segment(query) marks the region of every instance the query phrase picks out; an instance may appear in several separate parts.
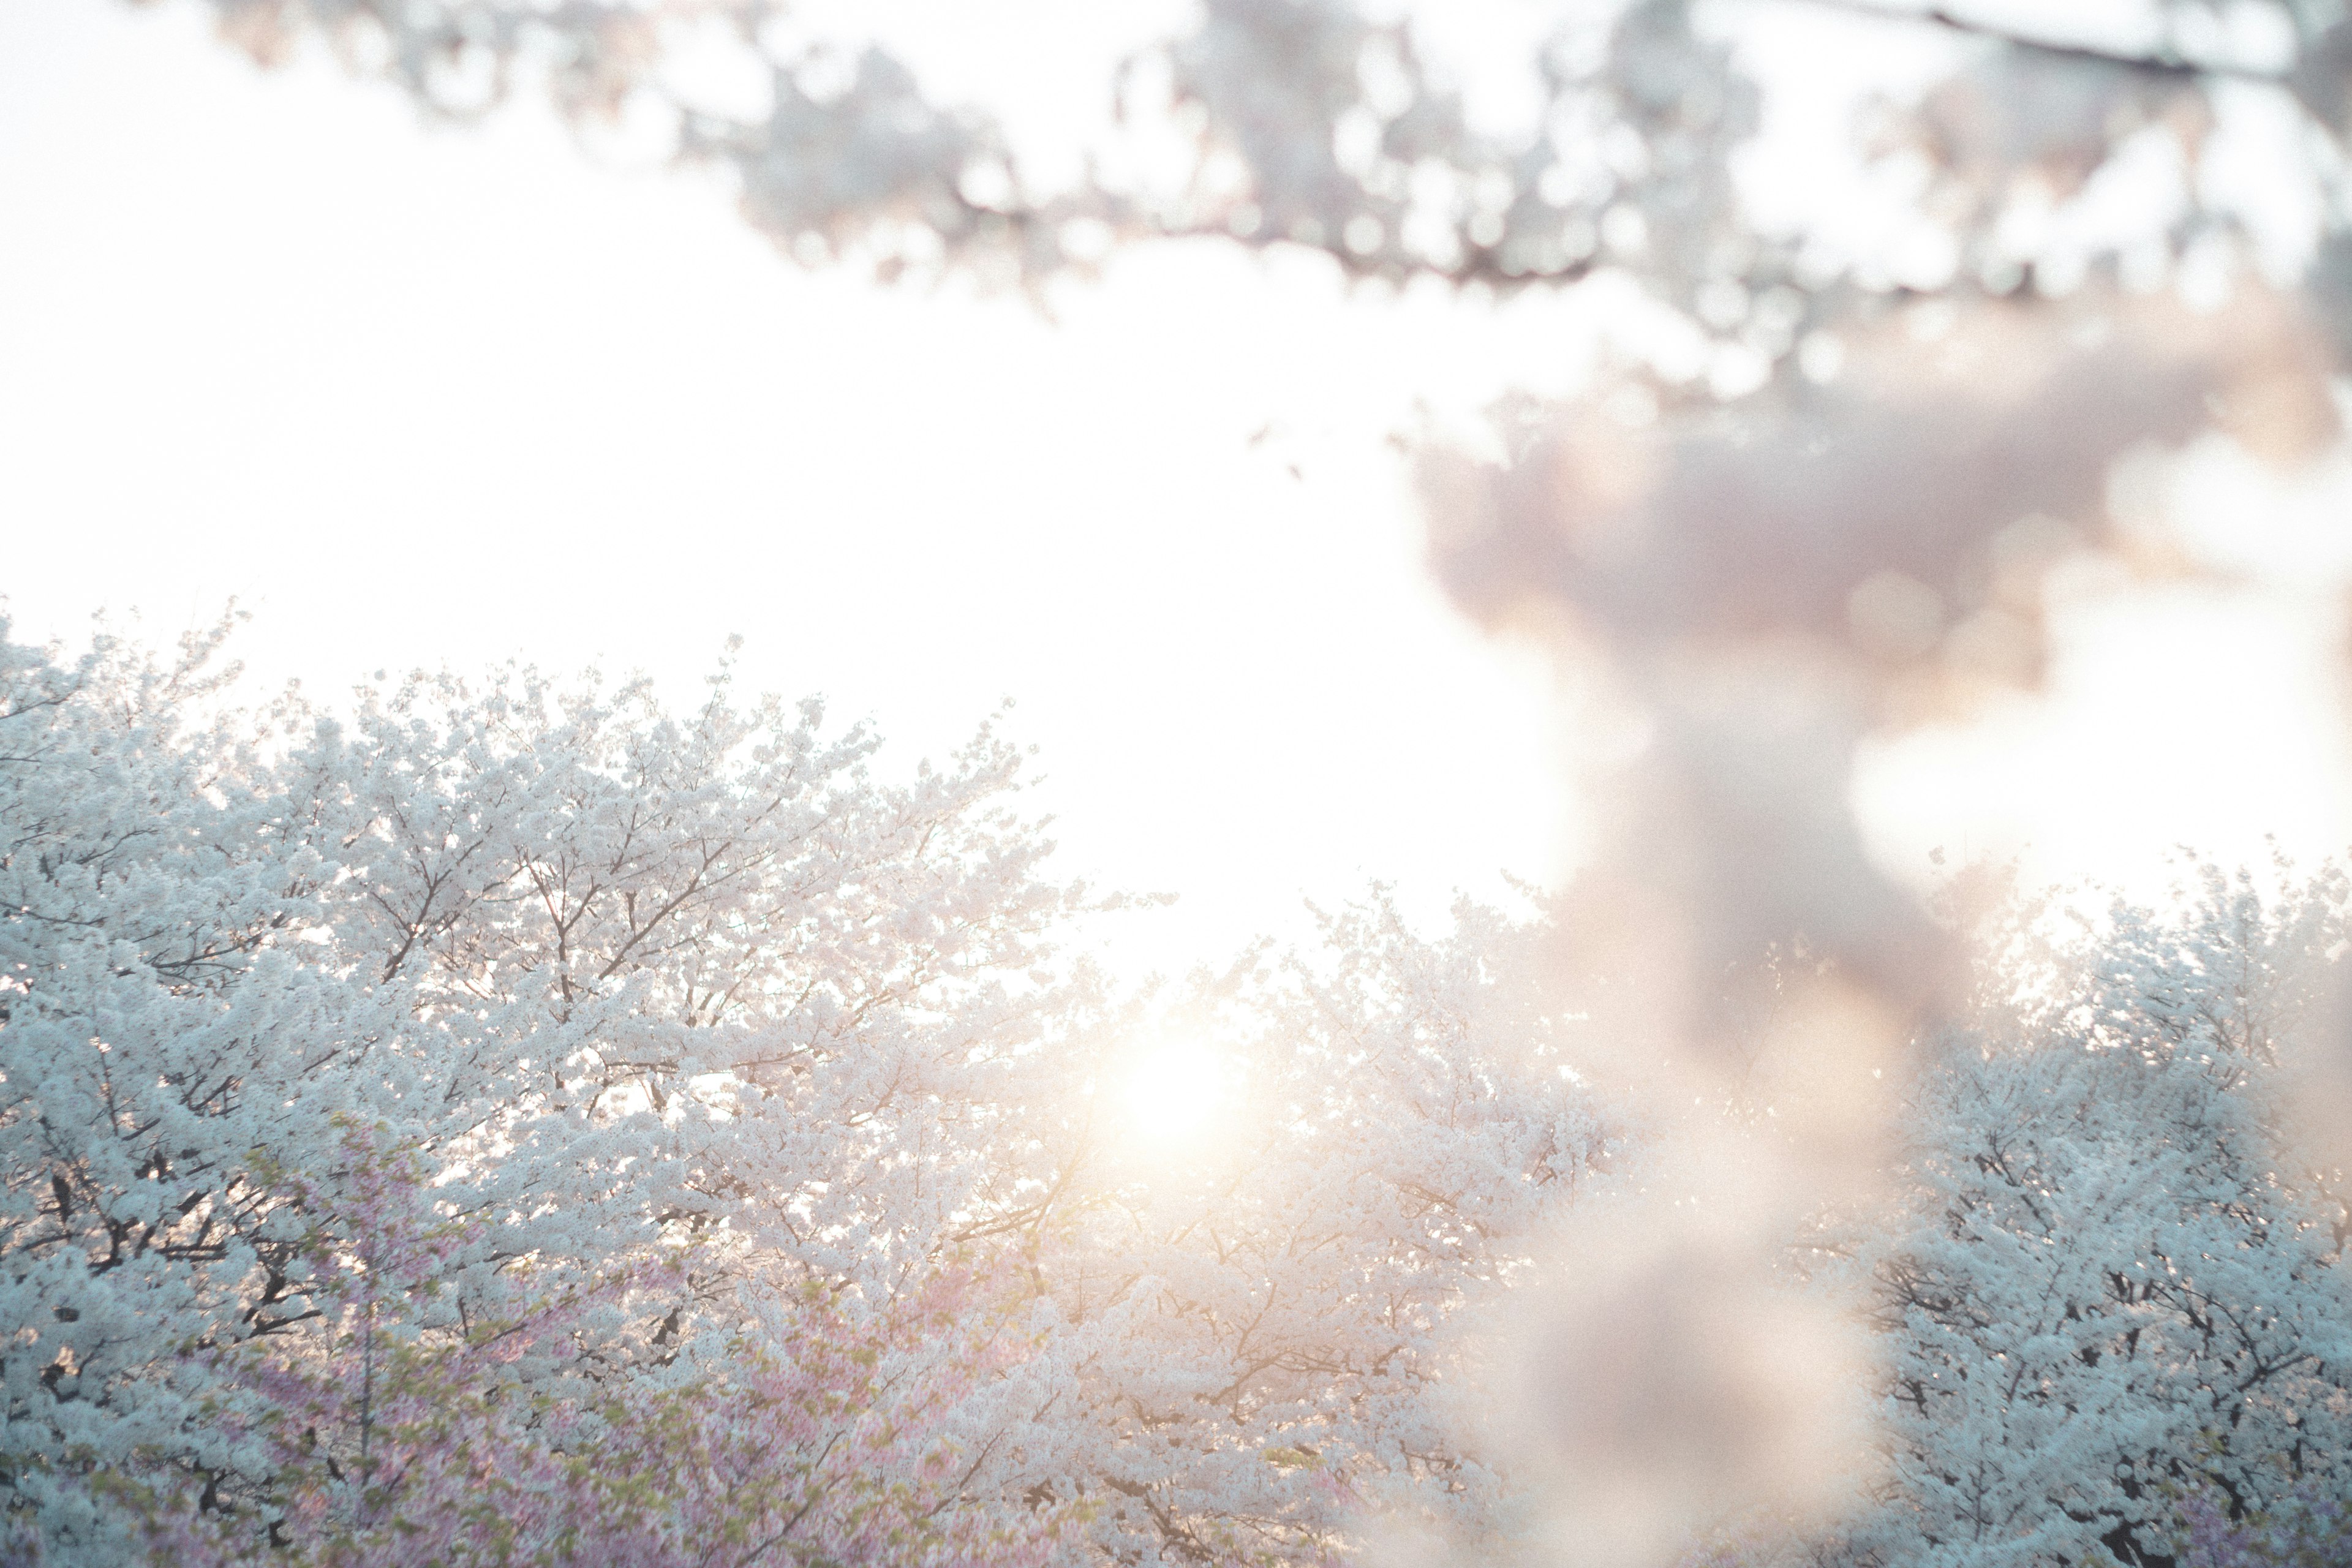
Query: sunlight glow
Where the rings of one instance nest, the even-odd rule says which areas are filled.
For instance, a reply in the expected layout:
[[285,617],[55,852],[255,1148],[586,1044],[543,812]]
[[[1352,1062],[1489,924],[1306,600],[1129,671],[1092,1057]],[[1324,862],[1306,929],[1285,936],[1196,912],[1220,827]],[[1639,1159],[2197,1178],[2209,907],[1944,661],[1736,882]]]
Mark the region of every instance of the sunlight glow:
[[1165,1143],[1195,1137],[1206,1129],[1223,1102],[1225,1084],[1223,1065],[1213,1052],[1192,1042],[1171,1042],[1150,1048],[1129,1077],[1124,1093],[1130,1122],[1152,1142]]

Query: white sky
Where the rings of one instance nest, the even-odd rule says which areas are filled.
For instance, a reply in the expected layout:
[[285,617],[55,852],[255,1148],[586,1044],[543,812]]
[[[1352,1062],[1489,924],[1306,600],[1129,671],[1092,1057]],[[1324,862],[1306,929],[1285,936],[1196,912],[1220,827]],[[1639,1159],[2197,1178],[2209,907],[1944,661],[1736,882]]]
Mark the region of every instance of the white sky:
[[1009,695],[1015,734],[1036,744],[1069,870],[1183,896],[1176,910],[1130,921],[1131,962],[1178,964],[1297,924],[1300,894],[1335,901],[1388,878],[1423,910],[1551,869],[1559,801],[1541,660],[1485,642],[1448,611],[1423,574],[1400,461],[1381,441],[1423,393],[1475,405],[1515,366],[1541,382],[1548,332],[1430,297],[1350,306],[1317,269],[1273,275],[1221,250],[1139,257],[1099,289],[1069,290],[1053,324],[1024,304],[886,290],[783,264],[709,187],[592,167],[541,114],[517,112],[486,131],[426,130],[404,101],[315,59],[265,74],[213,41],[191,6],[10,0],[0,12],[0,522],[17,635],[79,637],[95,608],[139,606],[162,637],[237,595],[257,616],[238,644],[255,673],[333,693],[369,669],[525,656],[551,668],[647,668],[685,694],[734,630],[756,684],[826,694],[837,717],[875,716],[901,761],[950,748]]
[[[873,715],[900,762],[950,747],[1009,695],[1016,735],[1037,745],[1066,870],[1182,900],[1128,922],[1113,957],[1126,969],[1177,966],[1300,927],[1300,896],[1333,902],[1386,879],[1417,912],[1556,871],[1570,823],[1542,660],[1479,637],[1447,609],[1424,574],[1402,464],[1382,439],[1427,405],[1456,418],[1511,384],[1558,391],[1575,376],[1578,305],[1532,299],[1499,311],[1427,293],[1350,301],[1316,264],[1262,265],[1213,247],[1134,255],[1100,285],[1064,289],[1050,323],[1022,302],[887,289],[786,266],[708,184],[595,165],[533,108],[478,131],[427,130],[403,100],[312,58],[265,74],[212,40],[193,6],[100,0],[0,0],[0,581],[22,636],[78,637],[94,609],[140,607],[159,639],[236,595],[258,616],[238,645],[256,674],[332,694],[369,669],[525,657],[550,668],[647,668],[684,696],[734,630],[754,685],[827,694],[839,719]],[[2061,700],[1880,754],[1860,785],[1889,865],[1915,874],[1929,847],[2036,853],[2046,874],[2142,878],[2181,839],[2245,855],[2271,830],[2309,855],[2338,847],[2352,813],[2336,685],[2343,561],[2317,552],[2248,597],[2179,599],[2123,612],[2090,595],[2061,641]],[[2342,511],[2341,482],[2259,497],[2241,477],[2185,502],[2225,536],[2256,505],[2324,532]],[[2229,745],[2151,743],[2184,722],[2229,724]]]

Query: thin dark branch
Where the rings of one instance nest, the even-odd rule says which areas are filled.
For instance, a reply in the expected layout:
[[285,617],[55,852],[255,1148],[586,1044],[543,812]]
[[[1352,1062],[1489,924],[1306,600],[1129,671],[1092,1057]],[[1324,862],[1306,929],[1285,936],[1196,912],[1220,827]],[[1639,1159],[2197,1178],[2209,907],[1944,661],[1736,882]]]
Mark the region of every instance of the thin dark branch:
[[1996,41],[2041,57],[2142,70],[2159,75],[2221,78],[2278,86],[2286,86],[2293,67],[2265,68],[2234,60],[2189,57],[2169,49],[2148,55],[2100,45],[2093,41],[2022,34],[1941,5],[1915,9],[1873,0],[1810,0],[1814,5],[1885,20],[1925,24],[1966,36]]

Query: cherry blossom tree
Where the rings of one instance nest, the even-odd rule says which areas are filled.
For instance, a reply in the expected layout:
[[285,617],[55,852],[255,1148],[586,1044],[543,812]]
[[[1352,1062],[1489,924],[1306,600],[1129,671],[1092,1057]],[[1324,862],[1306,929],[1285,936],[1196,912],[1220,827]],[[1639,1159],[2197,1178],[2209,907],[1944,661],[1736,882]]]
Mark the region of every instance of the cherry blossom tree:
[[[1549,925],[1464,907],[1448,938],[1415,936],[1382,901],[1332,918],[1322,948],[1125,1000],[1054,945],[1107,902],[1043,879],[1045,842],[1007,806],[1020,757],[988,735],[950,766],[885,786],[865,773],[870,734],[824,739],[814,708],[736,707],[723,670],[700,709],[673,716],[643,687],[555,686],[527,671],[413,679],[333,719],[290,696],[256,713],[234,708],[211,637],[161,662],[108,637],[76,664],[11,646],[5,702],[8,1006],[0,1032],[8,1207],[5,1483],[11,1512],[54,1552],[127,1562],[215,1531],[236,1552],[270,1529],[341,1562],[423,1548],[560,1561],[581,1518],[603,1521],[589,1557],[623,1562],[765,1537],[804,1494],[845,1561],[922,1526],[923,1551],[1115,1560],[1322,1559],[1355,1539],[1369,1510],[1434,1521],[1471,1540],[1503,1529],[1509,1464],[1449,1402],[1505,1290],[1535,1275],[1549,1226],[1609,1165],[1622,1132],[1566,1058],[1571,1012],[1546,962]],[[1223,1079],[1216,1129],[1160,1146],[1128,1094],[1155,1040],[1194,1039]]]
[[2352,1489],[2352,1308],[2340,1268],[2347,1235],[2340,1172],[2305,1167],[2285,1133],[2282,1057],[2345,942],[2346,884],[2330,873],[2267,905],[2248,879],[2207,871],[2188,914],[2171,919],[2124,905],[2036,964],[1990,974],[1978,1024],[1945,1041],[1912,1103],[1901,1213],[1858,1243],[1885,1351],[1889,1455],[1885,1507],[1849,1543],[1884,1562],[2169,1562],[2184,1491],[2239,1519]]
[[[0,1029],[8,1204],[5,1229],[7,1483],[17,1501],[46,1510],[62,1470],[167,1466],[222,1507],[267,1484],[272,1463],[208,1412],[221,1387],[212,1362],[237,1345],[325,1332],[313,1278],[315,1192],[341,1165],[335,1128],[354,1120],[428,1163],[436,1204],[470,1228],[434,1258],[436,1314],[460,1327],[511,1310],[517,1284],[620,1267],[666,1239],[704,1235],[706,1265],[672,1301],[582,1320],[576,1355],[524,1369],[529,1383],[601,1384],[656,1361],[695,1366],[727,1345],[698,1312],[757,1265],[762,1289],[926,1279],[988,1118],[983,1083],[1055,1005],[1033,939],[1078,897],[1035,883],[1041,844],[1002,811],[1017,759],[985,740],[949,772],[884,788],[861,773],[870,736],[821,744],[815,710],[733,712],[721,688],[690,724],[671,721],[643,691],[554,699],[530,677],[494,678],[477,705],[432,680],[362,707],[349,731],[290,702],[191,727],[188,709],[226,696],[205,668],[218,639],[197,638],[163,664],[108,638],[73,667],[11,646],[5,675],[6,1009]],[[731,1084],[723,1110],[694,1097],[719,1077]]]
[[[483,1563],[745,1564],[772,1559],[1020,1568],[1047,1560],[1056,1522],[1046,1510],[1006,1520],[982,1510],[951,1508],[959,1450],[940,1434],[959,1401],[1024,1349],[981,1303],[970,1273],[943,1270],[883,1314],[848,1315],[820,1287],[804,1288],[738,1338],[723,1368],[685,1381],[642,1379],[582,1397],[551,1398],[524,1372],[530,1362],[575,1360],[597,1337],[592,1320],[600,1302],[675,1287],[685,1261],[675,1254],[544,1291],[522,1289],[506,1318],[452,1321],[438,1307],[451,1260],[480,1222],[448,1216],[415,1163],[384,1153],[372,1132],[346,1123],[335,1191],[293,1178],[326,1332],[255,1341],[209,1359],[226,1394],[210,1410],[237,1442],[261,1452],[268,1479],[243,1509],[224,1512],[149,1477],[115,1470],[62,1476],[59,1496],[92,1515],[71,1545],[78,1560],[96,1545],[133,1560],[224,1566],[271,1552],[315,1564]],[[25,1561],[47,1561],[50,1539],[22,1521],[14,1546]],[[919,1341],[952,1347],[922,1360],[938,1376],[908,1380],[908,1352]]]

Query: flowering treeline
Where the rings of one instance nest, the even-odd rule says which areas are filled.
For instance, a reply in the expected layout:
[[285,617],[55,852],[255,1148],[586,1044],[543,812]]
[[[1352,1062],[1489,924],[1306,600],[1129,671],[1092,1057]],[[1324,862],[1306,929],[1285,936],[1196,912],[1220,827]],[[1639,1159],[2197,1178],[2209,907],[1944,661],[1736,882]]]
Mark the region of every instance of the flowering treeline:
[[[1534,931],[1470,911],[1448,942],[1416,939],[1381,904],[1334,920],[1325,955],[1253,956],[1145,1014],[1054,944],[1101,900],[1043,877],[1047,843],[1011,808],[1021,758],[987,733],[945,767],[877,783],[865,731],[826,736],[815,708],[737,702],[722,671],[700,707],[673,714],[643,686],[556,688],[526,672],[408,680],[331,718],[289,697],[257,712],[235,709],[205,637],[162,661],[105,637],[78,661],[9,644],[0,679],[0,1321],[7,1325],[0,1487],[20,1547],[79,1563],[287,1550],[324,1562],[845,1562],[1321,1558],[1371,1509],[1489,1531],[1498,1476],[1442,1415],[1452,1323],[1529,1268],[1543,1224],[1607,1161],[1618,1134],[1562,1060],[1564,1016],[1543,994]],[[1208,1137],[1144,1153],[1121,1089],[1154,1029],[1215,1031],[1237,1107]]]
[[[723,672],[691,713],[670,713],[644,688],[418,678],[331,718],[293,699],[240,710],[201,637],[164,661],[104,637],[79,660],[7,644],[0,689],[0,1159],[5,1549],[26,1563],[738,1564],[1326,1563],[1405,1535],[1488,1561],[1543,1549],[1554,1455],[1494,1394],[1521,1383],[1507,1308],[1608,1268],[1560,1241],[1582,1195],[1685,1181],[1650,1154],[1672,1130],[1619,1113],[1590,1009],[1559,991],[1559,928],[1465,906],[1443,940],[1417,936],[1380,900],[1329,918],[1319,951],[1243,959],[1161,995],[1124,999],[1055,944],[1109,901],[1045,879],[1045,841],[1011,806],[1021,759],[988,734],[945,768],[878,783],[862,730],[827,739],[815,709],[737,703]],[[1865,1323],[1876,1352],[1874,1422],[1846,1453],[1860,1485],[1835,1516],[1743,1528],[1739,1554],[1859,1564],[2323,1563],[2347,1548],[2332,1501],[2352,1488],[2352,1315],[2345,1183],[2294,1152],[2283,1047],[2326,1010],[2347,890],[2326,876],[2280,898],[2216,877],[2175,917],[2121,908],[2063,941],[2023,915],[1981,925],[1975,999],[1912,1076],[1892,1185],[1791,1237],[1790,1281]],[[1182,1137],[1154,1137],[1134,1073],[1174,1039],[1220,1081],[1214,1119]],[[1646,1419],[1733,1422],[1703,1400]],[[1802,1106],[1734,1107],[1752,1131]]]

